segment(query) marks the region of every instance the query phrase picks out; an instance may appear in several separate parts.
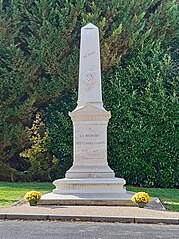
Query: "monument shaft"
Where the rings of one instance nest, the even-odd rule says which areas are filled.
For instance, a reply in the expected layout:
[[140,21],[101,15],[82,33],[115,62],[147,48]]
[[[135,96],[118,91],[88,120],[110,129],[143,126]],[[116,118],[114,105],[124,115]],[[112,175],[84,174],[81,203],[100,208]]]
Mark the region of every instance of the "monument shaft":
[[98,106],[102,106],[101,80],[101,72],[100,57],[99,36],[98,28],[92,24],[89,24],[84,27],[82,27],[81,31],[80,52],[80,57],[79,78],[78,100],[78,107],[84,106],[89,103],[97,105],[98,103]]

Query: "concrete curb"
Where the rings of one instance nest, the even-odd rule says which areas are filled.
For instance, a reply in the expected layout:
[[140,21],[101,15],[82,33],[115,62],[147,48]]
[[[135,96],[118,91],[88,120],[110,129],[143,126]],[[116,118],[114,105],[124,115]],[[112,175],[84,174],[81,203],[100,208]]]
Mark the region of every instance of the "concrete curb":
[[50,215],[44,214],[8,214],[0,213],[0,220],[47,220],[54,221],[52,220],[67,221],[81,221],[100,222],[109,222],[128,223],[136,223],[155,224],[161,224],[159,223],[166,224],[172,224],[179,225],[179,219],[177,218],[155,218],[135,217],[118,217],[98,216],[71,216],[67,215],[67,216],[56,215],[48,214]]

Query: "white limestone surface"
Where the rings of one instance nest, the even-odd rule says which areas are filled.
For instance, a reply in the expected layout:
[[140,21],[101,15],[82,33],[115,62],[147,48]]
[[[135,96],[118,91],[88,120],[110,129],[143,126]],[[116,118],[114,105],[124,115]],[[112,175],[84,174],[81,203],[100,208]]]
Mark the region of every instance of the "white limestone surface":
[[104,110],[105,109],[98,108],[93,105],[88,105],[77,109],[70,114],[73,122],[73,146],[74,150],[73,157],[73,165],[71,169],[66,173],[66,178],[114,178],[114,172],[109,168],[107,160],[107,125],[110,117],[110,113]]
[[[56,187],[50,197],[43,196],[42,202],[47,203],[47,197],[51,201],[54,195],[54,200],[53,202],[58,204],[57,199],[60,200],[65,198],[70,201],[74,196],[78,198],[78,204],[83,203],[91,200],[95,203],[95,199],[100,199],[97,204],[107,205],[111,203],[113,199],[120,201],[117,205],[125,201],[125,205],[131,204],[130,198],[125,189],[124,186],[126,182],[121,178],[115,178],[115,175],[112,169],[108,166],[107,157],[107,127],[111,114],[104,109],[102,100],[101,79],[100,49],[99,38],[99,32],[97,27],[90,23],[81,28],[80,59],[79,80],[77,108],[69,114],[73,123],[73,165],[67,172],[64,179],[55,180],[53,183]],[[108,199],[108,203],[104,201]]]
[[106,197],[113,194],[114,196],[120,193],[126,193],[126,189],[122,187],[125,183],[125,180],[120,178],[80,178],[70,179],[64,178],[66,179],[62,179],[56,180],[54,182],[55,187],[56,185],[56,189],[53,190],[54,193],[61,194],[74,194],[78,195],[85,194],[83,195],[92,194],[98,194],[100,198],[101,196],[99,195],[102,195]]
[[80,56],[79,78],[78,100],[78,107],[84,106],[88,104],[88,103],[98,105],[98,107],[102,107],[102,101],[101,80],[101,75],[100,54],[99,33],[98,28],[94,25],[90,23],[81,28]]

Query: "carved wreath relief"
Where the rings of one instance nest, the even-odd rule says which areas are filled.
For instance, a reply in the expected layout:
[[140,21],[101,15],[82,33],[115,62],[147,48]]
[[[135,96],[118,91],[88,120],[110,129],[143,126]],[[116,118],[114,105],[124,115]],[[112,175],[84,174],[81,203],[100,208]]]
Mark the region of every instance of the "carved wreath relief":
[[89,69],[88,70],[82,74],[82,81],[85,87],[85,89],[87,92],[93,89],[96,82],[96,72],[94,71],[94,67],[92,66],[87,68]]

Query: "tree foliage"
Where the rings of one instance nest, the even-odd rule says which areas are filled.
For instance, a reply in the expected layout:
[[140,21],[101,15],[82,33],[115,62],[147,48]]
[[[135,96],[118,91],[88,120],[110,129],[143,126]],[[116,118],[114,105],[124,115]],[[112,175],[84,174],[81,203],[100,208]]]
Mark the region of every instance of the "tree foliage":
[[174,67],[170,55],[164,53],[160,46],[156,45],[151,51],[140,50],[135,50],[124,60],[124,64],[119,65],[114,71],[110,73],[103,83],[104,87],[105,103],[107,108],[111,110],[112,114],[112,118],[109,125],[108,132],[108,157],[110,165],[115,171],[118,176],[126,178],[129,183],[135,185],[169,187],[175,187],[179,186],[179,165],[177,153],[179,149],[178,144],[179,131],[178,124],[179,109],[178,105],[179,79],[178,75],[173,76],[171,80],[170,73],[174,71]]
[[45,181],[51,180],[50,171],[51,166],[52,159],[51,161],[51,156],[49,152],[49,147],[48,143],[49,133],[42,121],[39,113],[37,113],[36,117],[33,123],[31,128],[27,128],[26,130],[27,134],[27,138],[29,139],[31,145],[30,148],[26,149],[22,152],[21,151],[20,156],[29,160],[30,166],[27,173],[28,173],[28,177],[27,178],[36,180],[36,181],[40,180]]
[[[87,23],[91,22],[99,27],[100,32],[101,56],[102,68],[103,72],[108,72],[121,62],[126,56],[131,57],[130,52],[137,48],[151,50],[158,41],[166,49],[173,43],[173,57],[177,55],[176,49],[178,33],[178,3],[173,0],[141,0],[137,1],[133,0],[92,1],[80,0],[37,0],[2,0],[0,3],[0,89],[1,93],[0,118],[0,155],[0,167],[8,171],[12,181],[17,171],[25,171],[30,166],[24,158],[19,157],[19,153],[31,146],[27,134],[26,127],[31,128],[34,117],[38,112],[45,113],[49,110],[49,115],[56,115],[49,107],[50,104],[54,105],[61,100],[63,96],[77,87],[78,75],[79,50],[80,28]],[[49,150],[52,159],[56,152],[62,146],[60,142],[55,150],[53,148],[54,154]],[[66,124],[62,113],[58,113],[59,122]],[[4,175],[0,173],[0,179],[6,180]],[[47,122],[49,129],[49,134],[53,134],[50,130],[51,125]],[[166,83],[170,87],[171,83],[169,79]],[[57,163],[56,157],[53,161]]]

